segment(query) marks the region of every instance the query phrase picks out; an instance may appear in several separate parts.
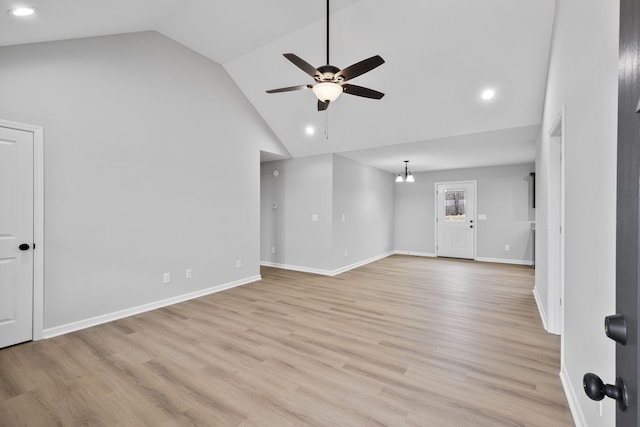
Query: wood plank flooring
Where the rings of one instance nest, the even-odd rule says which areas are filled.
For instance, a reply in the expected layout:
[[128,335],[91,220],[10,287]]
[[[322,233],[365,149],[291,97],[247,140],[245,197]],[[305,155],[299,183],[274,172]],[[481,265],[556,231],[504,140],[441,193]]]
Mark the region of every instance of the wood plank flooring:
[[533,270],[528,267],[490,264],[458,260],[393,256],[332,278],[263,267],[263,281],[55,338],[0,350],[0,425],[5,426],[278,426],[573,426],[559,379],[559,338],[543,331],[532,294]]

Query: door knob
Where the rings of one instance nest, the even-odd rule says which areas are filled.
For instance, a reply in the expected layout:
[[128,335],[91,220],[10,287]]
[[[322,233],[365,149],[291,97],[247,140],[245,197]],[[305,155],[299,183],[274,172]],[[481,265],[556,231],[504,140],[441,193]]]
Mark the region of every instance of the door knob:
[[625,411],[628,405],[628,399],[626,387],[623,381],[620,377],[617,377],[615,385],[608,384],[604,384],[600,377],[592,373],[586,373],[583,378],[583,385],[585,392],[590,399],[597,401],[602,400],[605,396],[616,400],[621,411]]
[[25,243],[21,244],[20,244],[18,248],[22,251],[26,251],[26,250],[30,249],[30,245]]
[[616,314],[605,317],[605,332],[608,337],[622,345],[626,345],[627,339],[627,328],[625,319],[623,314]]

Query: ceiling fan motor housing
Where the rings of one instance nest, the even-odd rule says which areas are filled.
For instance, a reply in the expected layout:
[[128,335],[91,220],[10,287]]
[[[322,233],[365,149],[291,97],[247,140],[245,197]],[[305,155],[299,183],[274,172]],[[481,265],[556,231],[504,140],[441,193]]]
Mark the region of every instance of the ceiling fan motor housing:
[[330,82],[341,83],[344,79],[340,76],[336,77],[336,74],[339,73],[340,69],[332,65],[325,65],[318,68],[317,71],[321,74],[314,77],[317,82]]

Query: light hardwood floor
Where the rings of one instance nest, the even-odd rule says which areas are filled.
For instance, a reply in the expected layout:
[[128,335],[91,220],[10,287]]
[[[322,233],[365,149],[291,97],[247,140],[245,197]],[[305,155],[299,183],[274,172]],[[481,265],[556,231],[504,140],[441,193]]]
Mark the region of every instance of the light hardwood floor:
[[532,295],[533,270],[527,267],[491,264],[457,260],[393,256],[332,278],[263,267],[263,281],[52,339],[0,349],[0,425],[51,426],[103,425],[108,426],[377,426],[573,426],[559,379],[559,338],[544,332]]

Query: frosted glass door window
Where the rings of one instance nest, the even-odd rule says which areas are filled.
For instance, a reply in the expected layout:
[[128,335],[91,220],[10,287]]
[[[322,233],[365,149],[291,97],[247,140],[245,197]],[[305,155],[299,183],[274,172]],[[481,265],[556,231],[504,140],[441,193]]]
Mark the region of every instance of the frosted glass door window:
[[455,190],[457,191],[449,191],[445,190],[445,196],[444,200],[445,206],[445,221],[466,221],[465,212],[466,202],[465,195],[465,191]]

